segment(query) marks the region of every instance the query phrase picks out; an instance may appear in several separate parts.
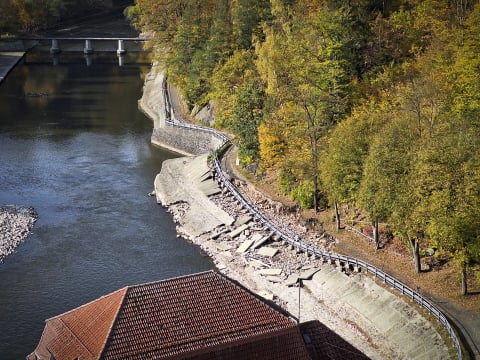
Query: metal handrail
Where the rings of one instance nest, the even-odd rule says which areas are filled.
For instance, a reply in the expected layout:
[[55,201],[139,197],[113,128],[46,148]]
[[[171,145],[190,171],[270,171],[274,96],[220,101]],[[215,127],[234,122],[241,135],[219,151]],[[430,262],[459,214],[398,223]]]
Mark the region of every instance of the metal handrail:
[[169,120],[165,121],[167,125],[175,126],[185,128],[194,129],[200,131],[209,133],[213,135],[223,141],[222,145],[219,148],[223,146],[226,143],[230,141],[230,138],[223,134],[213,129],[208,127],[204,127],[193,124],[191,124],[176,122]]
[[[302,252],[330,261],[337,261],[341,264],[355,267],[359,270],[363,268],[365,270],[400,292],[401,294],[410,298],[435,316],[447,331],[457,351],[458,360],[462,360],[463,356],[461,346],[457,336],[452,326],[446,316],[431,302],[416,291],[407,286],[397,279],[374,266],[368,263],[358,259],[328,251],[319,249],[311,245],[306,244],[304,239],[288,228],[287,231],[280,229],[263,215],[256,206],[247,200],[232,183],[227,177],[221,166],[217,151],[214,152],[213,162],[215,171],[220,181],[254,218],[269,228],[271,232],[283,241],[294,247],[298,251]],[[210,133],[223,141],[219,149],[231,140],[227,136],[211,128],[203,127],[191,124],[180,123],[167,120],[168,125],[194,129]]]

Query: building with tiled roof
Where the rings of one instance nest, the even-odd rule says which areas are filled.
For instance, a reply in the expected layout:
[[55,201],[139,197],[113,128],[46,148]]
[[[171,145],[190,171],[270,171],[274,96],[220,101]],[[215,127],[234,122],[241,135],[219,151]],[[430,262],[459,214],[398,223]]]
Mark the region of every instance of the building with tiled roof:
[[140,285],[126,287],[70,311],[47,320],[42,336],[34,352],[28,356],[27,360],[124,359],[161,359],[216,360],[224,359],[307,360],[312,359],[303,340],[298,324],[286,314],[270,305],[234,281],[214,271]]

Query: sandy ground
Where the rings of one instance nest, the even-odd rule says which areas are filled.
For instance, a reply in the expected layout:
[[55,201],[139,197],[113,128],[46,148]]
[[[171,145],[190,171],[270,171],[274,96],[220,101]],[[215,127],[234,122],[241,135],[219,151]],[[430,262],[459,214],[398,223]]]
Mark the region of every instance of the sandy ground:
[[33,208],[29,207],[15,206],[0,206],[0,263],[9,255],[14,252],[17,247],[26,239],[37,218],[37,215]]

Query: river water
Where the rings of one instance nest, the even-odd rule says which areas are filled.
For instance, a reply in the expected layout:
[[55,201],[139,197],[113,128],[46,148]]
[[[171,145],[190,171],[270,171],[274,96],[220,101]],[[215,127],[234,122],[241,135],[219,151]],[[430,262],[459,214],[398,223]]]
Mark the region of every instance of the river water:
[[197,247],[176,236],[174,224],[170,215],[147,194],[152,191],[154,176],[159,172],[162,161],[177,155],[151,146],[150,139],[152,124],[137,108],[144,77],[149,70],[148,66],[131,63],[119,67],[114,53],[112,61],[94,61],[88,67],[81,54],[78,61],[69,60],[56,66],[32,57],[16,68],[0,86],[0,205],[12,204],[33,206],[40,215],[32,233],[21,246],[0,265],[0,359],[21,359],[34,350],[43,330],[45,319],[55,316],[127,285],[149,282],[211,269],[213,264]]

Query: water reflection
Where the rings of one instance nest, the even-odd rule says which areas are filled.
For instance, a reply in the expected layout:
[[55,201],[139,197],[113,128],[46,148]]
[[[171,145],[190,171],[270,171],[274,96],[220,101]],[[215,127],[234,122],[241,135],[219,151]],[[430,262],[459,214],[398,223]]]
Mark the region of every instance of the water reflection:
[[[17,68],[0,86],[0,106],[2,113],[0,120],[0,204],[33,205],[40,215],[33,233],[21,247],[0,266],[0,328],[9,330],[0,332],[0,354],[2,359],[21,359],[33,350],[44,326],[44,320],[127,285],[147,282],[209,269],[213,264],[196,247],[176,237],[174,225],[170,215],[146,194],[152,190],[153,180],[163,160],[176,155],[152,147],[149,141],[152,123],[136,108],[148,67],[130,64],[123,66],[103,64],[95,59],[88,68],[85,63],[57,64],[31,62]],[[30,94],[46,94],[37,97]]]
[[129,65],[133,66],[144,65],[150,66],[152,59],[150,53],[142,51],[138,52],[121,52],[120,54],[113,51],[105,52],[100,51],[86,54],[82,51],[50,53],[47,51],[39,50],[27,54],[25,58],[24,62],[31,65],[36,64],[47,64],[55,66],[73,64],[82,64],[85,66],[90,66],[93,64],[106,64],[117,65],[118,67]]

